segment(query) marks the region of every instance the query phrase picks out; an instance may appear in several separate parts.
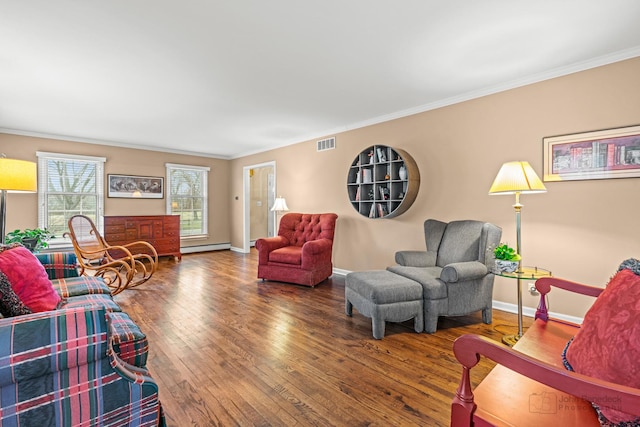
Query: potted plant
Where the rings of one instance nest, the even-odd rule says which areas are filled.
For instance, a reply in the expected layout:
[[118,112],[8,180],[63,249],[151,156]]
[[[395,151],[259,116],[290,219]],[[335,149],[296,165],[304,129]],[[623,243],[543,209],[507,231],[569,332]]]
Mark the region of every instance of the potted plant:
[[502,272],[514,272],[517,270],[520,259],[521,261],[521,256],[516,252],[517,251],[506,244],[502,243],[494,249],[495,264],[497,271]]
[[32,252],[37,252],[42,249],[48,247],[47,240],[51,239],[54,235],[46,229],[35,228],[37,229],[26,229],[22,230],[18,229],[8,233],[5,238],[5,244],[16,243],[20,243]]

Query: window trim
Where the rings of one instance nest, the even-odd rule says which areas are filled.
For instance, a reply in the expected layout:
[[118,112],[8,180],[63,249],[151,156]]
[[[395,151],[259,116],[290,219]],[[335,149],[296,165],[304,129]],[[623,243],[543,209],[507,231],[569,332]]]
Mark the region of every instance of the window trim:
[[204,195],[203,200],[203,233],[192,235],[180,235],[180,239],[199,239],[208,237],[208,206],[209,202],[208,183],[208,179],[211,168],[207,166],[201,166],[170,163],[165,163],[167,187],[166,196],[166,215],[174,215],[171,206],[172,202],[171,185],[171,171],[179,169],[194,171],[200,171],[205,173],[202,190]]
[[[43,171],[47,171],[47,162],[50,160],[59,160],[68,161],[79,160],[96,164],[96,194],[97,198],[96,213],[97,221],[96,226],[98,230],[102,230],[105,199],[104,182],[104,165],[106,162],[106,157],[91,156],[71,154],[37,151],[36,155],[38,159],[38,227],[45,228],[45,220],[48,215],[48,207],[46,204],[46,196],[51,193],[47,192],[49,174]],[[49,242],[51,246],[56,246],[57,244],[70,243],[70,238],[61,236],[53,239]]]

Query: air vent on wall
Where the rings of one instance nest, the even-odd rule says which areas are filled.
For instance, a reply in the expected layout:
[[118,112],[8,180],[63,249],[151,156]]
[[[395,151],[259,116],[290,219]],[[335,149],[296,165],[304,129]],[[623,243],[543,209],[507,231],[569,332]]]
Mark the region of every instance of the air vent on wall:
[[317,151],[323,151],[328,150],[335,149],[335,137],[330,137],[332,138],[328,138],[321,140],[317,141]]

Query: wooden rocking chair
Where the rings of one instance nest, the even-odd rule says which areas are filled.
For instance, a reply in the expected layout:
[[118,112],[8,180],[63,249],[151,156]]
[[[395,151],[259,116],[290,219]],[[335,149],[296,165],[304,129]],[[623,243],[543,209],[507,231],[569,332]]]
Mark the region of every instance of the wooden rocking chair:
[[64,234],[71,238],[80,268],[80,274],[87,274],[87,271],[94,271],[94,276],[102,277],[111,289],[114,296],[127,288],[137,286],[147,281],[157,269],[158,257],[155,248],[146,241],[137,241],[129,244],[118,246],[110,246],[100,234],[91,219],[83,215],[75,215],[68,220],[69,232]]

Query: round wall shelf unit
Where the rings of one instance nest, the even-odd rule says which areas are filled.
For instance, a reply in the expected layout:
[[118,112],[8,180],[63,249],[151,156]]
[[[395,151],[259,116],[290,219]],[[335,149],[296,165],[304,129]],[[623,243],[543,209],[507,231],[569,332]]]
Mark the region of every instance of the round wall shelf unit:
[[405,151],[382,145],[374,145],[361,152],[355,159],[349,169],[347,180],[348,197],[353,207],[362,215],[369,218],[391,218],[402,214],[412,205],[417,195],[420,183],[419,170],[413,158]]

